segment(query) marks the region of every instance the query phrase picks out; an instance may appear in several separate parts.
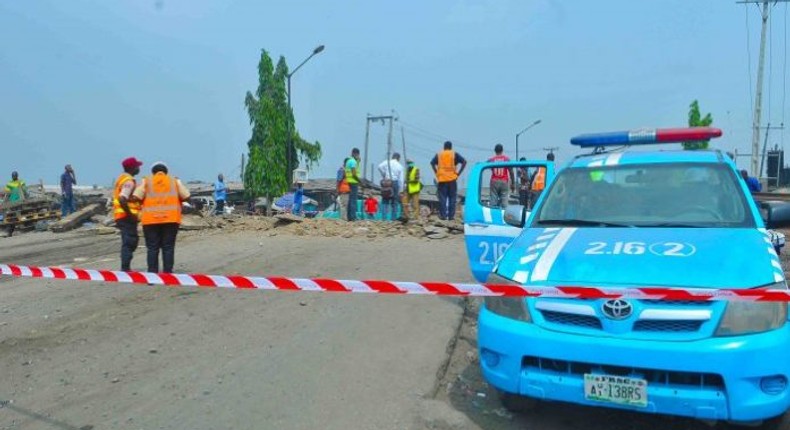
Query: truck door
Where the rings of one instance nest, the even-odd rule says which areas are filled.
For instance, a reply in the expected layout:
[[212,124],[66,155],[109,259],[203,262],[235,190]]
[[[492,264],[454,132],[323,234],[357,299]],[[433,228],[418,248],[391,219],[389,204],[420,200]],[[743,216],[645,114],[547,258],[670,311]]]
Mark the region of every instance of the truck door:
[[[505,223],[503,206],[529,203],[520,199],[519,189],[520,179],[528,178],[539,169],[544,169],[546,188],[554,175],[553,163],[545,161],[513,161],[509,162],[479,163],[473,167],[468,180],[464,210],[464,234],[470,268],[475,278],[480,282],[485,282],[499,258],[507,249],[510,243],[521,233],[521,229]],[[504,169],[516,176],[515,191],[511,193],[510,188],[505,189],[505,204],[497,204],[496,189],[501,189],[501,184],[496,184],[492,180],[492,174],[502,174]]]

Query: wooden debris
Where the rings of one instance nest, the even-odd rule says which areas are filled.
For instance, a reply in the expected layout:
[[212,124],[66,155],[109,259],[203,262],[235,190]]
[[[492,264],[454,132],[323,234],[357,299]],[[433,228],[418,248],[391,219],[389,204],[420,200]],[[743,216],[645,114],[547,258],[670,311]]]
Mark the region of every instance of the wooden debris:
[[63,232],[71,230],[80,226],[84,222],[90,219],[92,216],[103,212],[104,210],[103,206],[99,204],[91,204],[79,210],[56,222],[52,223],[49,227],[52,232]]
[[52,209],[52,202],[46,199],[27,199],[11,203],[7,202],[0,205],[0,212],[3,215],[0,221],[0,226],[14,226],[31,227],[36,223],[40,221],[58,219],[61,212]]
[[281,221],[287,223],[293,223],[295,222],[300,223],[304,222],[304,217],[295,216],[292,214],[288,213],[284,213],[282,214],[278,214],[273,217],[279,221]]
[[208,229],[213,227],[201,217],[196,215],[183,215],[181,224],[180,229],[185,231],[192,230],[201,230]]

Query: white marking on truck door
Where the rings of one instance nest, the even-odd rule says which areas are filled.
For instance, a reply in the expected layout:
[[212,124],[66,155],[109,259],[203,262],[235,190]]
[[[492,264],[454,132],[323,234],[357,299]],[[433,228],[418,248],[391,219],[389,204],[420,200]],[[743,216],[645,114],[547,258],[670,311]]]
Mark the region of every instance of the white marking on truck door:
[[538,281],[545,281],[548,277],[550,271],[559,254],[567,243],[577,228],[563,228],[560,232],[549,244],[537,262],[533,271],[531,279],[533,282]]
[[529,277],[529,272],[527,271],[518,271],[514,273],[513,278],[514,281],[519,283],[520,284],[526,283]]
[[532,253],[534,254],[530,254],[523,256],[520,260],[520,264],[524,265],[529,263],[535,260],[539,257],[540,253]]

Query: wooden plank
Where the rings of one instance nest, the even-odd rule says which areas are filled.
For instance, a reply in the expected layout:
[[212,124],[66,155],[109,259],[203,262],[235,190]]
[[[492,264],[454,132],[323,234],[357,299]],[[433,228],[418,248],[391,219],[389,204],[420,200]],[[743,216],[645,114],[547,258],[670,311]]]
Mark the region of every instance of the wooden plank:
[[7,225],[23,223],[41,220],[56,219],[60,217],[60,213],[56,211],[47,211],[49,212],[36,213],[19,216],[7,216],[3,219],[2,224]]
[[50,225],[50,230],[54,232],[64,232],[79,227],[84,222],[90,219],[92,216],[103,212],[103,206],[98,204],[91,204],[80,210]]

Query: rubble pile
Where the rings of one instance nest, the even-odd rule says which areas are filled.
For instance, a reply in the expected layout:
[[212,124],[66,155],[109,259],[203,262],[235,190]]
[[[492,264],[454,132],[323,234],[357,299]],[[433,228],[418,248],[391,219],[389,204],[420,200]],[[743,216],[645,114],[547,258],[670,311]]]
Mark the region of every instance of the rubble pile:
[[[304,237],[328,237],[380,239],[406,237],[425,238],[435,240],[447,239],[463,234],[463,223],[443,221],[434,217],[417,221],[404,222],[360,221],[351,223],[337,219],[315,218],[304,218],[287,215],[272,217],[241,215],[205,216],[195,213],[182,215],[181,231],[189,231],[196,235],[244,232],[262,232],[267,236],[288,235]],[[91,205],[55,223],[47,223],[42,230],[50,230],[54,232],[63,232],[75,229],[92,234],[117,234],[117,230],[114,226],[114,219],[111,213],[103,214],[103,209],[97,205]]]
[[267,232],[269,236],[284,235],[289,235],[311,237],[340,237],[344,238],[365,237],[370,239],[400,237],[413,237],[435,239],[446,239],[463,233],[463,224],[456,222],[448,222],[435,219],[407,222],[358,221],[351,223],[335,219],[315,219],[301,218],[297,220],[256,216],[221,217],[213,217],[203,218],[207,222],[213,223],[214,227],[221,228],[226,231],[258,231]]

